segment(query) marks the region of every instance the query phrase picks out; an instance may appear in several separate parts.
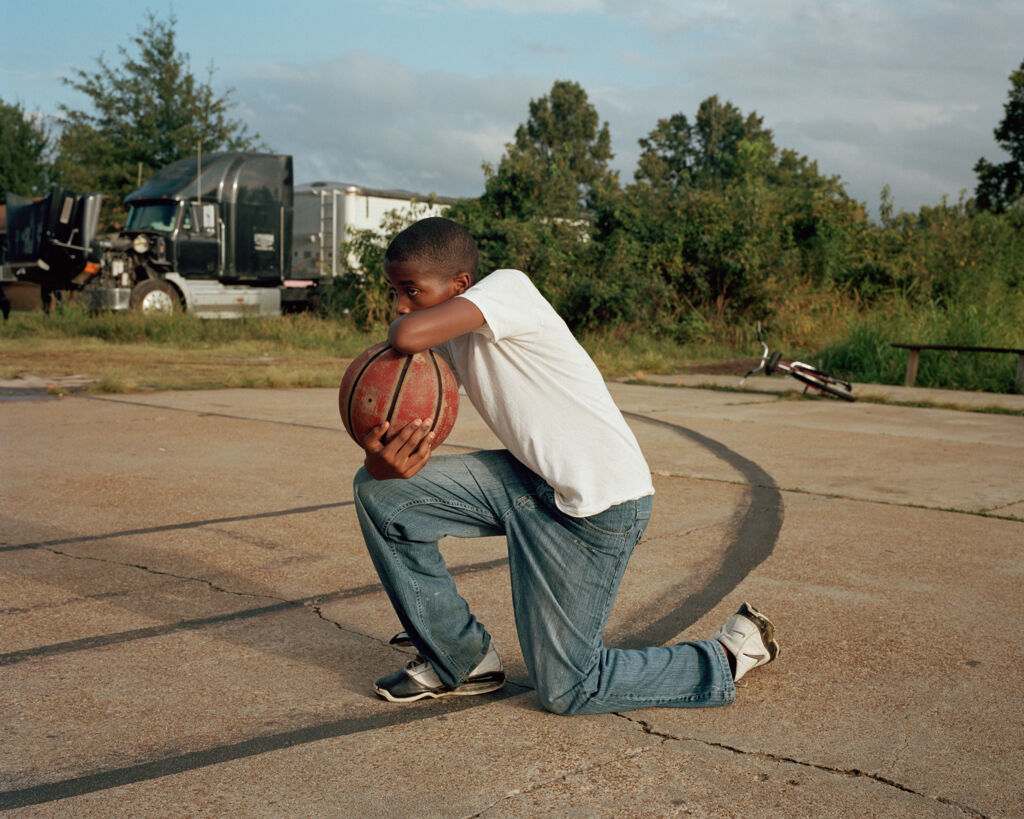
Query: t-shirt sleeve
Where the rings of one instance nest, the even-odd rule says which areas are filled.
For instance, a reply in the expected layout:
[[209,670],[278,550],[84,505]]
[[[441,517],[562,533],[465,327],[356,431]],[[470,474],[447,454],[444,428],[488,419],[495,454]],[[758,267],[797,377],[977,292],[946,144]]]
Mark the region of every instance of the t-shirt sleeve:
[[457,298],[466,298],[475,304],[484,316],[486,324],[476,331],[496,342],[506,338],[525,336],[540,330],[538,315],[543,316],[547,311],[554,312],[526,274],[517,270],[504,269],[495,271],[475,284]]

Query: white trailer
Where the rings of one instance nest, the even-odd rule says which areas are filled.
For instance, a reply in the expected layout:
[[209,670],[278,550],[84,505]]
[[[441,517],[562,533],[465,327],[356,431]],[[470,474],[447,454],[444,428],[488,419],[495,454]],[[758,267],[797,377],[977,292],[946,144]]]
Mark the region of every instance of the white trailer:
[[341,260],[334,251],[356,230],[379,230],[386,216],[392,212],[422,218],[441,215],[458,199],[449,197],[427,196],[403,190],[371,189],[348,183],[320,181],[297,186],[294,191],[294,212],[291,275],[297,279],[327,279],[340,275]]

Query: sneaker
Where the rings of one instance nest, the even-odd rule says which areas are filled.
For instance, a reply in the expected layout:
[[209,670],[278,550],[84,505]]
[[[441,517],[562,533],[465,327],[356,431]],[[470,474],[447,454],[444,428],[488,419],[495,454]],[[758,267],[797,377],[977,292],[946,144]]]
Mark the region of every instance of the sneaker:
[[741,607],[712,638],[717,640],[734,656],[736,665],[734,680],[738,681],[747,671],[773,661],[779,653],[779,646],[774,637],[775,629],[770,620],[747,603],[743,603]]
[[452,687],[445,685],[439,678],[432,666],[421,656],[416,657],[404,668],[383,677],[376,682],[375,689],[380,696],[392,702],[413,702],[427,697],[436,698],[451,695],[457,696],[483,694],[494,691],[502,687],[505,681],[505,675],[498,652],[492,642],[485,657],[462,684]]

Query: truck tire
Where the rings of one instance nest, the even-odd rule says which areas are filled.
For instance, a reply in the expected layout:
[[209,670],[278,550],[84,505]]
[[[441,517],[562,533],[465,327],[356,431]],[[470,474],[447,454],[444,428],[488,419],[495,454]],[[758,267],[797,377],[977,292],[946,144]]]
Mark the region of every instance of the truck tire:
[[158,279],[146,279],[135,286],[132,290],[130,298],[130,304],[131,308],[147,314],[154,313],[170,314],[180,312],[182,308],[181,300],[176,289],[168,282]]

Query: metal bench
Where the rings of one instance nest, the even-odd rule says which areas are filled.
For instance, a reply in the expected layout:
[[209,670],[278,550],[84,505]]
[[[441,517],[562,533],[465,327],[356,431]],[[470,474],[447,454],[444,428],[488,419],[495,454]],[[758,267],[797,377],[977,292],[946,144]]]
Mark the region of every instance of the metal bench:
[[1024,392],[1024,349],[995,347],[921,344],[891,343],[891,347],[909,349],[909,355],[905,379],[905,386],[913,386],[916,379],[921,350],[935,350],[965,352],[1004,353],[1010,353],[1018,355],[1015,382],[1017,392]]

